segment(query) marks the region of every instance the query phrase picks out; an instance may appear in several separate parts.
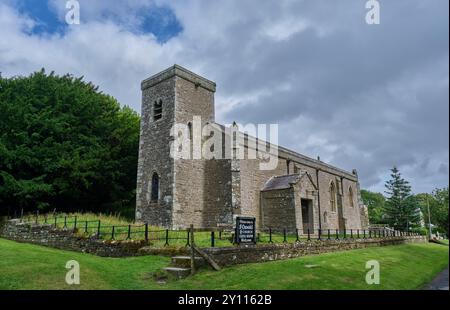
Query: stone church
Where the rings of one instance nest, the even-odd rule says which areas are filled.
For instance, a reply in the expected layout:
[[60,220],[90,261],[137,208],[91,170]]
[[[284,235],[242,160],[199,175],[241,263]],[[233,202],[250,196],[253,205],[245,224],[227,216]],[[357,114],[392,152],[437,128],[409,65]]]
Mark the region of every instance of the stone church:
[[[362,203],[356,169],[349,172],[277,145],[277,163],[273,170],[260,170],[260,159],[227,157],[207,159],[203,158],[193,159],[174,158],[171,154],[171,144],[174,140],[173,129],[174,124],[186,124],[191,138],[193,118],[200,117],[202,124],[214,124],[219,130],[223,130],[225,126],[215,123],[214,95],[216,88],[215,83],[180,66],[175,65],[141,82],[142,95],[141,125],[137,185],[136,220],[158,226],[176,229],[186,228],[192,224],[197,228],[232,227],[235,217],[240,215],[255,217],[258,229],[286,229],[290,231],[297,229],[301,232],[320,229],[363,229],[368,227],[367,209]],[[237,146],[249,152],[253,146],[248,142],[254,138],[244,133],[237,133],[244,136],[243,143]],[[258,152],[267,152],[260,147]]]

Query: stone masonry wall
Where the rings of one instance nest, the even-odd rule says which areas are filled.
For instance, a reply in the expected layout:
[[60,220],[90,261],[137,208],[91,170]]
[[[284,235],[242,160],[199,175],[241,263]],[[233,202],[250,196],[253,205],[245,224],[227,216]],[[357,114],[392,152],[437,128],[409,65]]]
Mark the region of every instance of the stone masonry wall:
[[221,266],[227,266],[239,264],[264,262],[277,260],[281,260],[309,255],[348,250],[372,247],[404,244],[409,243],[419,243],[428,242],[425,236],[413,236],[411,237],[396,237],[377,239],[357,239],[313,241],[281,244],[261,244],[236,247],[216,248],[211,248],[203,249]]
[[[171,227],[172,223],[173,187],[173,160],[170,156],[170,131],[173,123],[175,94],[174,91],[175,83],[175,79],[167,79],[155,85],[148,87],[143,83],[141,128],[138,165],[136,203],[136,219],[156,226]],[[151,202],[151,184],[153,173],[157,173],[159,177],[159,199],[155,202]],[[162,99],[162,118],[155,121],[153,118],[153,110],[154,102]]]
[[[292,159],[289,168],[289,173],[293,173],[298,170],[306,171],[310,174],[315,185],[318,185],[320,205],[320,222],[322,229],[339,229],[338,207],[335,211],[331,210],[331,200],[330,185],[333,181],[337,188],[336,202],[341,197],[342,205],[343,215],[347,229],[362,229],[361,223],[358,196],[357,182],[354,176],[338,175],[339,172],[334,173],[330,171],[325,171],[321,169],[316,169],[296,161],[292,165]],[[241,187],[240,208],[239,212],[244,215],[256,217],[258,228],[261,224],[259,218],[261,213],[260,206],[260,191],[264,184],[273,176],[288,175],[287,160],[282,157],[279,157],[277,168],[273,170],[259,170],[259,160],[240,160],[240,175]],[[319,204],[315,204],[314,213],[314,225],[317,230],[319,227]],[[353,207],[351,206],[349,196],[349,186],[353,191]],[[317,163],[319,168],[322,163]],[[319,181],[317,184],[317,177]]]
[[241,181],[240,189],[241,193],[240,202],[240,209],[234,211],[238,214],[246,216],[251,216],[256,218],[256,224],[258,228],[261,228],[261,224],[260,217],[261,213],[260,204],[260,192],[266,182],[273,176],[282,175],[286,175],[286,161],[281,158],[278,162],[277,168],[273,170],[259,170],[259,160],[253,159],[247,159],[245,160],[240,160],[240,183]]
[[[55,229],[50,225],[37,225],[26,223],[22,223],[18,220],[10,220],[1,224],[0,236],[6,239],[51,247],[64,250],[69,250],[107,257],[122,257],[142,255],[164,255],[168,256],[189,254],[188,249],[184,247],[177,249],[169,247],[161,249],[148,246],[148,242],[141,240],[117,241],[101,240],[94,238],[86,238],[75,235],[72,230]],[[240,246],[203,249],[221,266],[226,266],[245,263],[253,263],[293,258],[308,255],[347,250],[378,246],[395,245],[418,242],[426,242],[427,238],[423,236],[415,236],[407,237],[391,237],[372,239],[318,240],[293,243],[245,245]]]
[[[174,203],[173,228],[187,228],[191,223],[196,227],[214,227],[232,224],[231,181],[231,161],[224,159],[213,159],[209,160],[199,159],[180,159],[175,161],[174,170]],[[214,123],[214,97],[215,85],[210,85],[206,80],[204,85],[195,84],[192,77],[188,79],[176,77],[175,123],[180,124],[193,124],[192,130],[196,131],[194,116],[201,118],[201,130],[208,123]]]
[[72,230],[55,229],[52,225],[38,225],[26,223],[20,223],[18,219],[7,222],[0,234],[4,238],[11,240],[47,246],[64,250],[69,250],[86,253],[90,253],[95,255],[109,257],[122,257],[139,255],[138,250],[148,244],[144,240],[139,240],[119,241],[101,240],[92,237],[81,237],[74,234]]
[[292,188],[288,189],[262,192],[261,206],[262,210],[262,226],[265,228],[270,228],[276,231],[282,231],[284,228],[291,232],[296,230],[296,214],[294,197],[294,193]]

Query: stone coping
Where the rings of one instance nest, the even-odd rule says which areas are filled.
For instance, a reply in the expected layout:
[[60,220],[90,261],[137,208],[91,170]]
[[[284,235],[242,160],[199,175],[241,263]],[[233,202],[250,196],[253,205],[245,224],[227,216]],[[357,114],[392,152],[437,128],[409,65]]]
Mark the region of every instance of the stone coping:
[[152,76],[142,81],[141,86],[141,90],[144,90],[155,85],[164,81],[174,76],[177,76],[193,83],[197,86],[199,86],[211,91],[214,92],[216,91],[216,84],[212,81],[211,81],[184,68],[176,64],[167,69]]

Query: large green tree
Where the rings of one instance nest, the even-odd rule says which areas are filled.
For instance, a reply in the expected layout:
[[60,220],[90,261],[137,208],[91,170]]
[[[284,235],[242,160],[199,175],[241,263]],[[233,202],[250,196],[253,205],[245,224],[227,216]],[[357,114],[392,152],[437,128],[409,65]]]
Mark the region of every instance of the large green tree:
[[386,222],[384,215],[384,211],[386,198],[381,193],[373,192],[367,190],[361,189],[361,195],[363,202],[368,208],[369,218],[369,222],[372,224],[385,224]]
[[420,207],[418,199],[411,194],[411,188],[408,181],[402,178],[401,174],[395,166],[391,171],[391,179],[385,183],[387,197],[384,209],[385,217],[387,223],[396,229],[403,230],[409,229],[415,227],[420,226]]
[[34,210],[38,208],[45,210],[56,208],[60,210],[83,210],[106,211],[118,205],[127,205],[133,203],[136,176],[139,138],[139,115],[128,107],[121,107],[114,98],[98,91],[98,87],[70,75],[60,76],[42,70],[27,77],[0,78],[0,212],[5,213],[7,209],[17,209]]

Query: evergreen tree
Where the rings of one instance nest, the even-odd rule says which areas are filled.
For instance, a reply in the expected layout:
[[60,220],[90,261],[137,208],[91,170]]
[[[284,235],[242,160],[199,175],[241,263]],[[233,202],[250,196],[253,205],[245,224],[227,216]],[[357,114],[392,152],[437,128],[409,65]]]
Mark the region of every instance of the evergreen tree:
[[47,74],[43,70],[26,77],[0,78],[0,214],[16,210],[35,211],[37,207],[43,212],[55,209],[62,211],[90,210],[99,212],[122,211],[124,207],[132,208],[134,203],[139,139],[139,115],[128,107],[121,107],[116,99],[98,91],[98,87],[70,75],[58,76],[53,73]]
[[401,174],[395,166],[391,171],[391,179],[385,183],[386,190],[385,192],[388,196],[384,207],[385,217],[388,224],[398,230],[407,230],[413,227],[417,227],[420,223],[420,207],[418,199],[415,196],[411,195],[411,188],[408,181],[402,178]]

